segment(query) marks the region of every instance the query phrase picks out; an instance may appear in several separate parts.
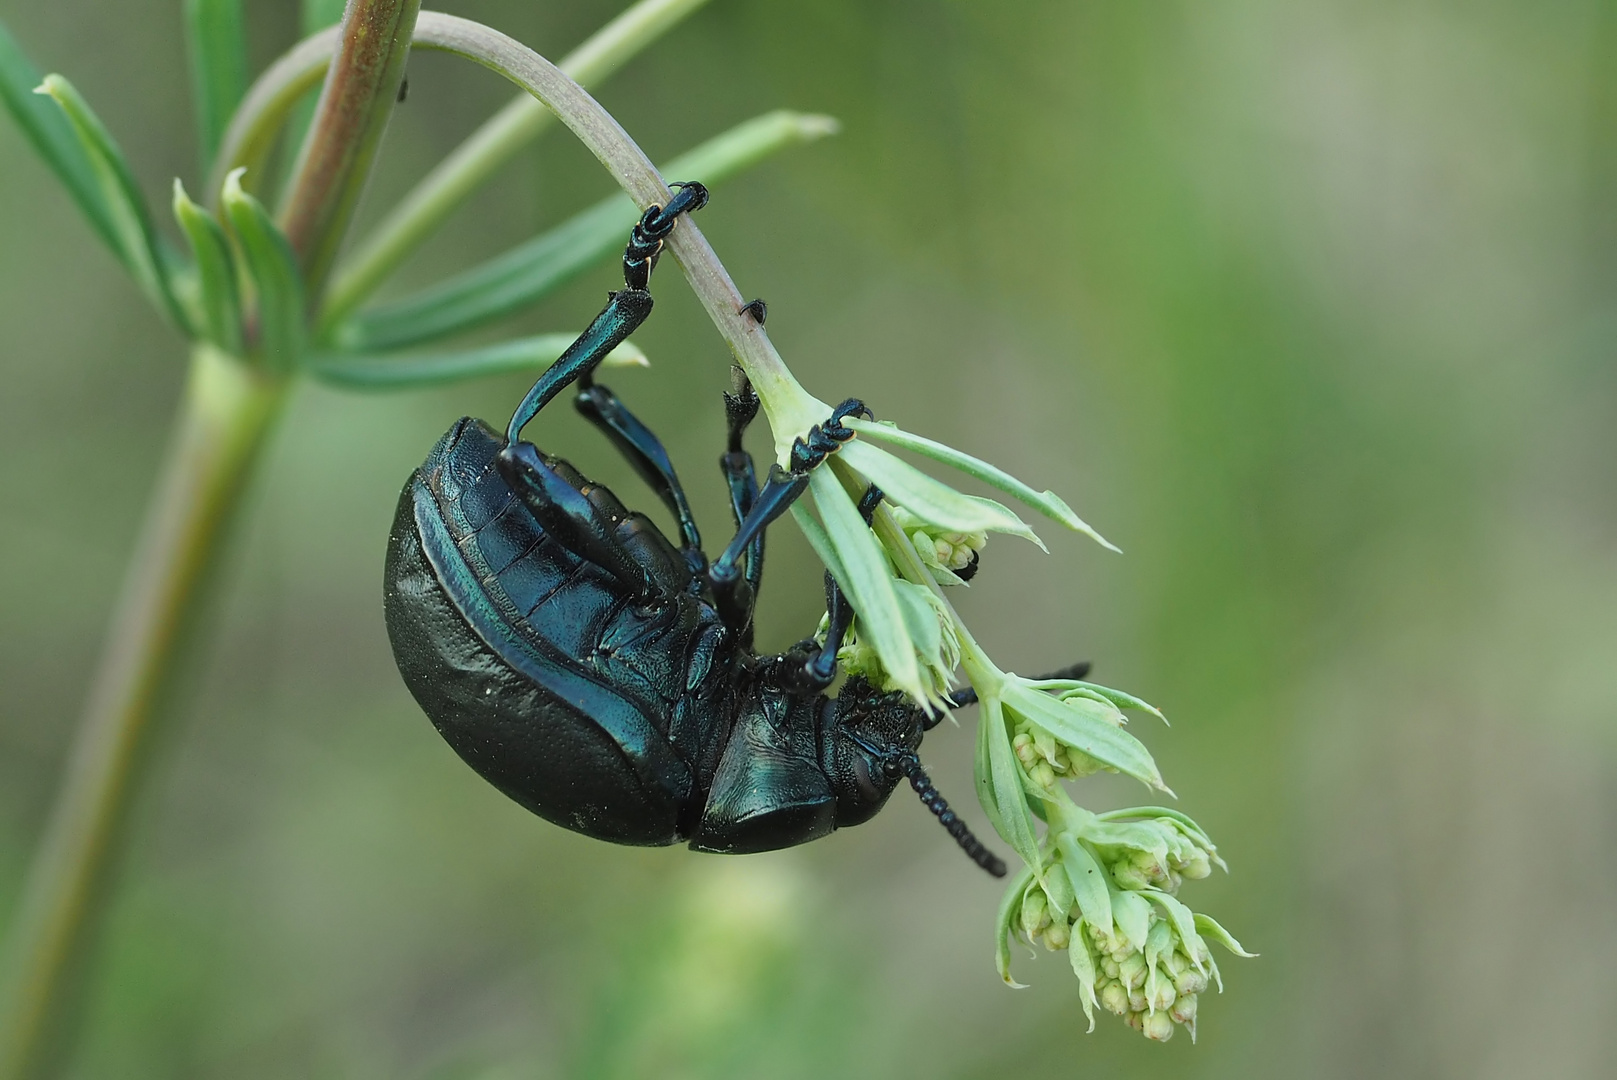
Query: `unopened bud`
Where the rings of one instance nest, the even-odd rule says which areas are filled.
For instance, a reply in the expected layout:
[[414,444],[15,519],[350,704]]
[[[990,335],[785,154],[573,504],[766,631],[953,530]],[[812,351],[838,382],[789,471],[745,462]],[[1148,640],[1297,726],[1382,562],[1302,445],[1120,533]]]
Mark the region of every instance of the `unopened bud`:
[[1181,994],[1176,1000],[1169,1011],[1170,1018],[1175,1022],[1187,1024],[1193,1023],[1195,1019],[1198,999],[1197,994]]
[[1206,854],[1199,852],[1196,856],[1186,861],[1179,871],[1185,879],[1198,880],[1208,877],[1211,872],[1211,864]]
[[1036,785],[1046,789],[1054,788],[1056,781],[1055,773],[1047,762],[1041,761],[1029,770],[1029,776]]
[[1131,861],[1120,861],[1111,867],[1113,879],[1120,888],[1135,891],[1146,889],[1150,884],[1149,878]]
[[1021,910],[1020,921],[1023,932],[1030,940],[1036,938],[1040,931],[1049,924],[1048,907],[1046,897],[1042,889],[1034,888],[1025,898]]
[[1174,1031],[1174,1023],[1167,1014],[1162,1012],[1149,1013],[1144,1017],[1141,1029],[1143,1034],[1149,1039],[1160,1042],[1165,1042],[1172,1038]]
[[1170,980],[1159,975],[1147,996],[1149,1006],[1155,1010],[1166,1010],[1172,1006],[1177,996],[1175,987]]
[[1064,922],[1053,922],[1044,931],[1044,940],[1047,947],[1054,952],[1066,949],[1070,942],[1070,929],[1068,924]]
[[1148,973],[1147,965],[1143,956],[1138,952],[1132,952],[1119,963],[1119,980],[1132,991],[1142,985]]
[[1131,1009],[1137,1012],[1142,1012],[1148,1010],[1149,1002],[1142,988],[1130,990],[1128,996]]
[[1208,983],[1207,976],[1192,968],[1188,968],[1173,977],[1173,982],[1176,989],[1181,995],[1195,995],[1205,991]]
[[1127,990],[1120,982],[1110,981],[1100,989],[1098,996],[1099,1001],[1103,1008],[1112,1013],[1120,1016],[1125,1015],[1129,1010],[1129,995]]

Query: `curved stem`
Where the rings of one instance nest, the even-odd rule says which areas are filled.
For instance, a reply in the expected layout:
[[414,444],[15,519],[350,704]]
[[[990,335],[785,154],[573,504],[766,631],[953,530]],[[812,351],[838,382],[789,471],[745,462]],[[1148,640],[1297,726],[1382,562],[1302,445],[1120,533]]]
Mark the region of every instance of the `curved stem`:
[[178,647],[200,606],[197,600],[220,547],[220,538],[284,401],[289,383],[266,380],[211,346],[196,346],[175,434],[108,638],[41,849],[34,863],[0,963],[0,1080],[16,1080],[34,1074],[48,1056],[50,1036],[60,1030],[67,986],[82,958],[97,898],[108,875],[155,711],[173,674]]
[[[332,284],[320,317],[320,327],[329,327],[356,308],[482,183],[549,127],[555,116],[530,94],[521,94],[496,113],[422,178],[346,260]],[[642,0],[608,24],[559,62],[559,69],[582,85],[594,85],[708,0]]]
[[[640,208],[665,204],[672,193],[649,159],[609,113],[578,84],[537,53],[504,34],[475,22],[439,13],[423,11],[418,22],[418,34],[429,33],[442,48],[478,62],[523,87],[549,109],[590,149]],[[667,248],[681,267],[697,297],[756,389],[775,437],[778,456],[784,460],[793,438],[829,413],[829,406],[809,395],[791,374],[761,326],[741,314],[744,299],[697,226],[689,217],[682,218],[667,241]]]

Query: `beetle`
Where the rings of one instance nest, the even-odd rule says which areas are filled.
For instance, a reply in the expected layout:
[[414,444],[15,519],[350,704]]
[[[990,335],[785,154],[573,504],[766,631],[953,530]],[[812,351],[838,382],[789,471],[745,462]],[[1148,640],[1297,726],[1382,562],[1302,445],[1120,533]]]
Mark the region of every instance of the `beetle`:
[[[823,644],[808,638],[777,655],[753,651],[753,605],[762,579],[765,529],[804,491],[809,474],[853,434],[841,421],[870,411],[851,398],[794,444],[786,467],[774,464],[761,488],[742,439],[760,404],[739,368],[725,402],[729,444],[720,461],[737,527],[733,541],[709,564],[683,489],[660,441],[592,374],[603,358],[645,320],[651,309],[650,273],[679,216],[702,208],[709,196],[702,184],[676,184],[667,205],[648,208],[630,233],[623,261],[624,283],[585,332],[537,379],[502,433],[471,417],[457,421],[405,483],[390,536],[385,572],[385,618],[398,668],[416,700],[451,747],[476,771],[517,803],[553,823],[596,838],[635,846],[685,843],[701,852],[748,853],[794,846],[870,819],[904,777],[975,864],[1000,877],[1006,865],[978,841],[932,785],[916,754],[923,736],[940,718],[855,676],[830,697],[838,650],[854,611],[829,573],[824,576],[829,630]],[[677,546],[645,515],[627,509],[611,491],[521,438],[525,426],[563,390],[576,383],[578,410],[603,432],[666,504],[679,526]],[[867,524],[882,496],[873,487],[859,503]],[[766,309],[756,301],[743,309],[761,323]],[[969,690],[955,693],[952,706],[976,700]]]

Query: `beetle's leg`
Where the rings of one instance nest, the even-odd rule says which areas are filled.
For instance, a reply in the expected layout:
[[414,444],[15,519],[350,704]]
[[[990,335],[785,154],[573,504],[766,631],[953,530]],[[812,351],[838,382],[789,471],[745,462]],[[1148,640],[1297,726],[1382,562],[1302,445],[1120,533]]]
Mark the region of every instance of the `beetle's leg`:
[[609,572],[638,596],[649,594],[653,587],[647,571],[630,556],[613,534],[616,523],[604,519],[600,510],[577,488],[548,464],[532,444],[521,442],[508,445],[500,451],[497,460],[501,471],[546,533],[562,546],[581,558]]
[[[753,459],[744,447],[744,433],[760,409],[760,400],[740,366],[732,366],[733,393],[724,393],[727,427],[727,452],[720,460],[731,496],[733,514],[738,529],[744,522],[759,494]],[[760,530],[746,550],[747,563],[746,580],[752,590],[754,602],[761,583],[764,554],[764,533]]]
[[738,562],[754,540],[762,534],[765,528],[788,509],[808,487],[809,473],[793,474],[774,464],[764,486],[758,493],[732,541],[709,569],[709,577],[716,594],[732,592],[742,577]]
[[626,289],[612,293],[606,306],[581,336],[540,376],[513,414],[507,430],[507,443],[516,444],[524,427],[564,388],[593,370],[609,352],[629,336],[649,315],[653,302],[648,290],[650,276],[663,244],[679,214],[699,210],[707,201],[708,193],[700,183],[681,184],[666,207],[649,207],[631,232],[623,261]]
[[709,570],[709,578],[716,594],[732,590],[740,576],[737,564],[749,545],[806,490],[809,473],[855,434],[840,422],[850,415],[872,416],[861,400],[850,398],[838,405],[826,423],[813,425],[805,437],[797,437],[790,452],[791,471],[773,465],[766,483],[754,501],[733,539]]
[[581,389],[575,401],[577,410],[603,431],[646,482],[660,497],[677,519],[683,547],[687,554],[700,553],[701,541],[688,501],[666,450],[658,438],[605,386],[593,382],[589,372],[579,378]]
[[[828,629],[823,645],[803,662],[797,671],[788,670],[784,673],[796,689],[808,692],[818,692],[828,688],[836,676],[836,658],[844,639],[854,620],[854,610],[832,574],[828,570],[824,575]],[[874,485],[870,485],[859,502],[858,509],[867,526],[871,524],[874,512],[884,496],[881,490]]]
[[[745,430],[757,413],[760,402],[740,367],[732,367],[735,392],[723,394],[729,431],[727,449],[720,459],[735,523],[738,529],[744,524],[758,497],[759,491],[752,456],[744,450],[743,437]],[[750,645],[752,634],[752,618],[763,570],[764,548],[764,531],[759,529],[745,549],[745,570],[743,579],[715,584],[714,592],[720,616],[738,635],[743,644]]]

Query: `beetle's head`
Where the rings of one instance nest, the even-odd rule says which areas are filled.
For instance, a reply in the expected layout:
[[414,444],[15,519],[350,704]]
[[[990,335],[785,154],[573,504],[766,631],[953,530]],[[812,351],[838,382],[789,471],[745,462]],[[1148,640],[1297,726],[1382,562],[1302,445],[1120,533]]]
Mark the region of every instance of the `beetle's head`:
[[828,702],[829,729],[822,733],[822,764],[837,800],[836,823],[840,828],[865,822],[881,808],[901,779],[907,779],[923,801],[972,860],[994,876],[1005,876],[1006,865],[976,839],[935,788],[922,767],[916,752],[924,733],[938,722],[901,694],[881,692],[858,676],[849,679],[834,702]]
[[857,675],[846,682],[832,705],[831,723],[822,740],[822,763],[837,799],[837,825],[845,827],[865,822],[881,808],[903,775],[894,765],[903,755],[913,754],[920,743],[927,717],[900,692],[882,692]]

